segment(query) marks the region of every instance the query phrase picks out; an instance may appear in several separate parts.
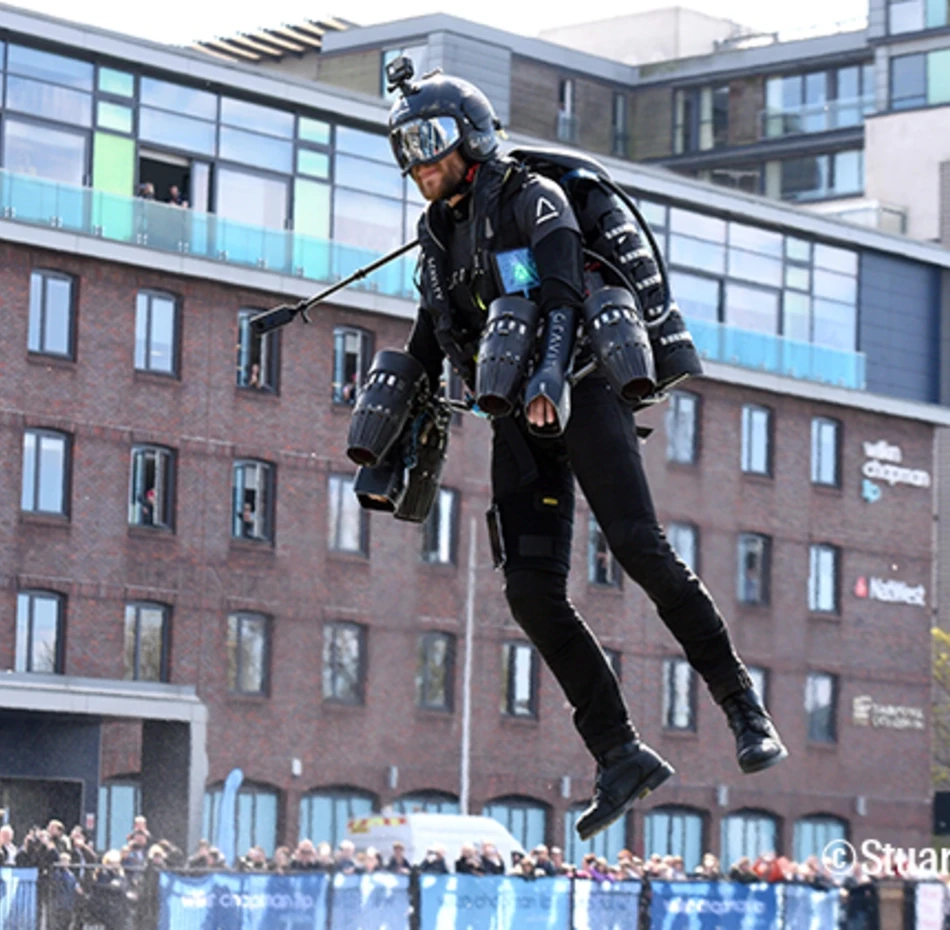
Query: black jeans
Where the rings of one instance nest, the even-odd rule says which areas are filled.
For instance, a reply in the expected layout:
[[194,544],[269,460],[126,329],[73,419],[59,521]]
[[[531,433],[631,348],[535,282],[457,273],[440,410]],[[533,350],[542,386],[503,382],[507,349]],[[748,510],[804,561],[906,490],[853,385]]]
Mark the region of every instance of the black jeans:
[[619,564],[655,603],[660,617],[683,648],[689,663],[705,681],[715,701],[752,684],[747,672],[733,648],[728,630],[704,584],[673,551],[658,523],[639,450],[633,414],[601,377],[589,376],[574,386],[572,415],[563,437],[541,440],[528,433],[522,416],[493,421],[492,490],[505,548],[505,592],[514,617],[541,654],[559,682],[573,708],[575,725],[590,751],[597,755],[636,736],[618,682],[597,640],[567,597],[574,504],[574,475]]

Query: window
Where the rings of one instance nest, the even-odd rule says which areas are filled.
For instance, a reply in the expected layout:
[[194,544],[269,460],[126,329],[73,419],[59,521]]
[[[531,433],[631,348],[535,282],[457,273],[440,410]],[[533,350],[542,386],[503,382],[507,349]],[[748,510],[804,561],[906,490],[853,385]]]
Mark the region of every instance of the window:
[[538,675],[538,665],[537,654],[533,646],[526,643],[505,643],[502,648],[503,670],[503,684],[502,713],[510,716],[536,718],[538,714],[537,701]]
[[22,511],[67,516],[67,509],[70,442],[68,435],[56,432],[28,428],[24,433],[23,450],[23,472],[21,494],[21,507]]
[[14,671],[21,672],[48,673],[63,673],[63,619],[65,600],[62,596],[51,592],[27,591],[18,593]]
[[627,127],[627,99],[624,93],[613,93],[612,114],[611,154],[617,157],[627,157],[628,136]]
[[665,659],[663,665],[663,701],[662,705],[663,725],[667,729],[695,731],[696,727],[696,675],[686,659]]
[[[250,226],[282,231],[285,227],[288,215],[289,179],[282,177],[270,177],[250,171],[219,167],[215,174],[216,213],[221,218]],[[229,223],[219,223],[218,228],[218,247],[229,254],[231,260],[265,267],[280,268],[286,260],[284,243],[277,237],[265,237],[260,234],[249,236],[246,230]],[[273,157],[275,161],[286,159],[285,168],[290,169],[290,143],[222,127],[220,131],[222,144],[230,143],[247,153],[241,160],[263,161]],[[276,156],[270,149],[275,147],[282,151]],[[268,246],[268,242],[281,244]]]
[[164,605],[139,603],[127,605],[125,611],[124,660],[124,680],[163,682],[169,681],[169,664],[168,659],[169,645],[170,609]]
[[328,546],[331,551],[356,553],[366,555],[368,551],[368,520],[366,511],[361,507],[353,489],[353,479],[339,475],[330,475],[328,487]]
[[67,275],[50,271],[32,271],[30,281],[28,343],[28,351],[60,356],[73,358],[73,336],[74,290],[73,279]]
[[808,738],[815,742],[836,743],[836,726],[837,680],[835,675],[823,673],[812,673],[807,676],[805,692],[805,707],[808,723]]
[[233,504],[232,537],[265,542],[273,542],[274,478],[274,467],[270,464],[254,461],[239,461],[233,465]]
[[666,412],[667,461],[683,464],[693,464],[697,461],[698,441],[698,421],[699,399],[697,395],[683,391],[673,391],[670,395],[668,408]]
[[416,677],[416,702],[418,706],[427,709],[451,711],[453,707],[454,683],[455,638],[451,633],[429,632],[419,638],[418,663]]
[[131,472],[128,521],[133,525],[171,529],[173,522],[173,483],[174,451],[159,447],[142,446],[133,448],[131,455]]
[[[260,846],[270,857],[276,848],[278,808],[278,790],[266,786],[245,782],[238,791],[234,812],[235,849],[241,854],[252,846]],[[202,836],[216,837],[220,828],[221,806],[223,786],[206,789],[203,803]]]
[[359,790],[341,787],[316,790],[303,795],[300,801],[299,830],[298,840],[311,839],[316,843],[326,840],[335,849],[347,833],[347,824],[350,819],[367,816],[377,809],[375,797]]
[[767,670],[759,667],[751,666],[747,666],[747,671],[752,681],[753,687],[765,707],[768,703],[768,674]]
[[[27,174],[77,187],[82,187],[86,174],[87,146],[86,133],[49,127],[14,119],[7,116],[4,120],[3,149],[3,164],[6,171],[15,174]],[[78,229],[82,225],[81,211],[76,216],[67,204],[69,197],[63,197],[63,203],[58,204],[61,218],[70,221],[66,225]],[[46,209],[47,222],[50,211]]]
[[618,853],[627,846],[627,829],[628,817],[622,817],[604,831],[586,841],[581,841],[576,830],[577,820],[586,808],[586,803],[570,807],[564,814],[564,838],[563,849],[565,862],[579,865],[586,854],[591,853],[599,857],[603,857],[612,863],[617,861]]
[[893,110],[925,106],[927,102],[927,57],[923,53],[895,57],[890,60],[890,105]]
[[135,367],[139,370],[173,375],[177,374],[177,312],[176,301],[171,296],[141,291],[137,296],[136,311],[135,350]]
[[98,792],[98,806],[96,822],[96,848],[101,850],[120,849],[125,845],[134,817],[141,814],[141,791],[138,776],[111,780],[100,785]]
[[366,331],[344,327],[339,327],[334,330],[334,351],[332,397],[334,403],[355,404],[357,389],[364,378],[368,369],[372,350],[372,335]]
[[754,605],[765,605],[769,603],[770,555],[771,542],[769,537],[763,535],[744,533],[738,537],[738,552],[737,599],[740,603]]
[[363,626],[345,622],[327,623],[324,628],[323,661],[323,696],[325,700],[349,704],[360,704],[364,702],[366,630]]
[[574,103],[575,88],[574,79],[567,78],[559,80],[558,109],[556,128],[556,138],[560,141],[568,143],[576,143],[578,126]]
[[679,154],[707,150],[728,144],[729,87],[724,85],[716,87],[689,88],[675,91],[674,100],[674,153]]
[[725,869],[744,855],[754,861],[761,853],[778,852],[777,843],[778,838],[777,819],[773,816],[764,812],[748,811],[741,811],[723,818],[721,829],[721,854],[720,859]]
[[589,532],[588,555],[588,580],[592,584],[608,587],[620,588],[622,584],[622,574],[615,558],[609,548],[606,536],[592,512],[588,520]]
[[393,810],[398,813],[410,813],[417,812],[432,813],[459,814],[459,802],[456,796],[437,791],[417,791],[403,796],[393,802]]
[[839,486],[839,441],[840,425],[838,421],[822,417],[817,417],[812,419],[811,438],[811,483],[835,487]]
[[811,856],[821,856],[828,844],[834,841],[847,839],[847,822],[836,817],[825,815],[812,815],[797,820],[794,825],[793,844],[795,861],[803,862]]
[[456,564],[457,525],[458,521],[458,492],[450,489],[440,488],[435,501],[425,522],[422,529],[423,536],[422,557],[424,561],[434,564]]
[[645,817],[644,827],[645,831],[644,848],[647,857],[655,853],[664,856],[682,856],[684,869],[690,874],[700,863],[703,852],[704,819],[701,814],[690,809],[671,806],[652,809]]
[[698,529],[692,524],[674,522],[667,525],[666,532],[669,543],[677,554],[694,573],[698,573],[699,553]]
[[945,27],[950,23],[950,4],[945,0],[889,0],[889,30],[891,34],[914,32],[930,29]]
[[771,412],[768,408],[752,405],[744,405],[742,409],[741,466],[743,472],[751,474],[771,475]]
[[808,600],[809,610],[813,612],[837,613],[839,608],[838,598],[839,582],[839,550],[833,546],[820,544],[810,545],[810,557],[808,591]]
[[230,691],[243,694],[266,694],[268,685],[269,645],[270,621],[266,616],[250,613],[233,613],[228,618],[227,648],[228,658],[228,687]]
[[278,333],[274,332],[258,335],[251,329],[250,319],[262,311],[254,309],[243,309],[239,312],[238,321],[237,367],[237,386],[273,392],[276,388],[277,362],[276,353]]
[[494,819],[503,825],[510,832],[526,851],[533,850],[537,845],[546,843],[547,832],[548,810],[546,805],[528,798],[510,797],[489,801],[482,810],[482,815]]

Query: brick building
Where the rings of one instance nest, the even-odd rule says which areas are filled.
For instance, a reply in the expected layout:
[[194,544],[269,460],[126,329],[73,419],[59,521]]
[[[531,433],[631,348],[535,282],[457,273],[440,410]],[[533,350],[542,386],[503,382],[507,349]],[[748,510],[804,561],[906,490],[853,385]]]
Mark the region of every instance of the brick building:
[[[188,843],[216,830],[223,779],[237,766],[245,775],[237,816],[239,846],[339,837],[346,816],[386,808],[459,809],[465,620],[470,575],[474,580],[469,809],[501,818],[526,845],[545,839],[581,857],[571,824],[588,796],[593,772],[555,684],[508,615],[481,521],[489,501],[487,424],[470,416],[454,426],[438,509],[422,529],[356,509],[345,446],[349,386],[378,348],[402,343],[414,313],[407,262],[338,295],[302,325],[258,341],[246,325],[253,311],[305,295],[403,239],[419,202],[385,158],[385,106],[376,99],[57,22],[55,47],[36,38],[49,20],[0,10],[10,86],[51,88],[28,118],[14,93],[0,114],[4,129],[0,273],[4,374],[0,409],[0,667],[10,670],[0,681],[0,800],[18,826],[50,814],[95,825],[100,846],[120,842],[138,808],[157,831]],[[941,405],[940,337],[950,259],[945,252],[620,162],[607,163],[649,212],[709,371],[641,420],[655,431],[643,447],[661,519],[715,594],[787,740],[793,757],[771,775],[740,777],[722,715],[702,693],[639,589],[621,581],[582,502],[577,511],[571,596],[608,647],[639,728],[678,767],[677,779],[595,843],[597,850],[716,851],[727,859],[773,847],[803,857],[838,835],[912,845],[930,834],[930,627],[936,618],[934,518],[945,510],[937,485],[950,415]],[[161,178],[189,193],[187,209],[130,197],[134,185]],[[90,117],[76,128],[49,100],[67,100]],[[782,320],[779,336],[758,330],[762,314]],[[82,161],[70,162],[70,141],[82,141]],[[711,299],[736,315],[710,318]]]

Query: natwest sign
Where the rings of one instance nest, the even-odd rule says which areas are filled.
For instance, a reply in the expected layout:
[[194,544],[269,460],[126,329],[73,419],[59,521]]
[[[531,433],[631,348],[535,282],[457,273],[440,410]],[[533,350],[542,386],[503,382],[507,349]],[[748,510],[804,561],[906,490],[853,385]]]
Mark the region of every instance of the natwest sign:
[[857,579],[854,589],[855,596],[859,598],[866,598],[887,603],[895,603],[926,608],[926,590],[924,585],[911,586],[904,582],[896,580],[884,580],[873,576],[869,578],[862,576]]

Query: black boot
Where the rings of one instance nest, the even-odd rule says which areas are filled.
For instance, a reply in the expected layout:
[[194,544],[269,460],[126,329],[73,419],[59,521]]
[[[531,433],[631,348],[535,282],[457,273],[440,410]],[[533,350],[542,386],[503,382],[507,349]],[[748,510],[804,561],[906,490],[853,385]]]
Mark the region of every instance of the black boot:
[[729,726],[736,738],[737,757],[740,768],[746,774],[758,772],[768,768],[786,758],[788,754],[770,716],[752,687],[729,695],[721,701],[721,705],[727,717]]
[[633,806],[634,802],[658,787],[675,773],[673,767],[642,742],[634,740],[613,748],[597,758],[598,770],[592,803],[577,820],[576,829],[581,839],[586,841],[618,820]]

